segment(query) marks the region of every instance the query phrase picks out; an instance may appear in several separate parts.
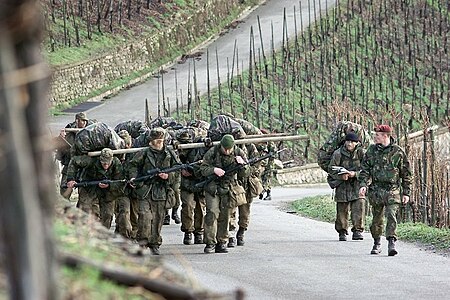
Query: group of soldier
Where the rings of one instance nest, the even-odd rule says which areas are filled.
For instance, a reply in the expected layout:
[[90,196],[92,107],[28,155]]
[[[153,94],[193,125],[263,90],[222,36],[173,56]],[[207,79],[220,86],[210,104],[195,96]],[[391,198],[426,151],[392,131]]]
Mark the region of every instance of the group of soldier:
[[[75,153],[73,147],[77,133],[67,128],[75,128],[82,129],[93,123],[84,113],[78,113],[75,117],[75,121],[67,125],[58,138],[66,143],[65,147],[58,148],[56,157],[62,163],[60,194],[69,199],[74,188],[78,188],[78,198],[77,207],[96,216],[105,227],[110,228],[115,219],[116,232],[139,243],[142,247],[149,248],[152,254],[159,255],[162,242],[161,230],[163,225],[171,221],[167,210],[172,209],[172,217],[177,223],[181,223],[181,231],[184,232],[183,245],[205,244],[204,253],[227,253],[229,247],[244,246],[244,234],[249,226],[251,204],[255,196],[270,201],[270,179],[273,156],[267,154],[265,159],[257,159],[273,149],[273,144],[262,143],[237,145],[234,140],[245,137],[241,130],[239,134],[224,134],[219,143],[209,148],[182,148],[168,147],[168,140],[173,139],[179,145],[193,143],[195,138],[191,130],[178,129],[176,134],[170,135],[168,128],[156,127],[149,129],[146,138],[145,147],[133,153],[117,154],[110,148],[103,148],[98,156],[90,156],[85,153]],[[134,148],[133,137],[125,130],[119,130],[117,134],[123,140],[124,148]],[[181,201],[181,221],[177,213]]]
[[335,228],[339,235],[339,241],[347,241],[349,211],[351,211],[350,218],[352,222],[352,240],[363,240],[366,195],[371,205],[373,218],[370,230],[374,243],[370,254],[381,254],[381,236],[383,231],[384,215],[386,219],[385,235],[388,242],[388,255],[393,256],[398,253],[395,243],[397,239],[397,220],[396,216],[401,204],[406,204],[409,200],[412,178],[410,166],[407,156],[402,148],[396,144],[392,135],[393,131],[389,125],[383,124],[375,128],[374,142],[365,150],[361,144],[361,137],[356,133],[351,131],[346,134],[344,144],[334,152],[329,163],[330,186],[335,189],[336,213]]
[[[194,143],[196,136],[192,128],[206,126],[200,122],[190,122],[190,130],[178,128],[176,134],[169,134],[169,129],[156,126],[149,130],[142,149],[136,152],[117,155],[110,148],[104,148],[98,157],[75,153],[73,149],[59,150],[57,156],[63,166],[61,180],[61,194],[68,199],[74,187],[78,187],[78,207],[97,216],[105,227],[110,228],[115,217],[116,231],[125,237],[135,240],[143,247],[148,247],[154,255],[160,254],[162,225],[171,222],[168,210],[172,208],[172,217],[184,233],[183,243],[187,245],[196,244],[205,244],[204,253],[228,253],[228,247],[243,246],[245,233],[249,226],[251,204],[255,196],[270,201],[270,179],[273,156],[264,156],[267,152],[274,153],[274,145],[270,143],[249,143],[237,145],[234,141],[246,137],[243,130],[221,136],[220,143],[206,147],[181,147],[175,150],[167,146],[170,138],[180,145]],[[365,149],[361,142],[361,135],[351,130],[346,133],[343,143],[334,151],[328,164],[329,184],[335,190],[336,212],[335,228],[339,235],[339,241],[347,241],[349,212],[352,225],[352,240],[363,240],[366,195],[372,208],[373,218],[370,229],[374,242],[371,254],[381,254],[381,236],[383,231],[384,215],[386,219],[385,235],[388,242],[388,255],[393,256],[398,253],[395,246],[397,222],[396,216],[401,204],[406,204],[409,200],[412,178],[409,161],[403,149],[395,143],[390,125],[378,125],[375,129],[374,142]],[[73,123],[69,124],[65,128],[84,128],[93,122],[80,112]],[[136,146],[128,130],[118,130],[118,134],[123,141],[125,149]],[[68,145],[73,145],[75,133],[62,129],[60,136]],[[181,221],[177,212],[181,201]]]

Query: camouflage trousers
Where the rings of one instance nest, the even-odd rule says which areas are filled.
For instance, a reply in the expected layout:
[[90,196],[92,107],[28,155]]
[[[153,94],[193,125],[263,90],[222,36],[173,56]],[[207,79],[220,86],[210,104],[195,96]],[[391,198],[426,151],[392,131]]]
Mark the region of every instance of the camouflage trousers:
[[79,187],[78,190],[78,201],[76,206],[80,209],[87,213],[92,214],[98,218],[100,218],[100,212],[99,199],[94,187]]
[[134,197],[129,197],[125,196],[117,199],[117,203],[116,208],[117,208],[116,221],[116,231],[123,236],[128,238],[135,239],[137,234],[138,226],[138,212],[139,206],[138,199]]
[[166,201],[154,201],[149,198],[139,199],[139,214],[138,227],[137,238],[140,245],[155,246],[162,244],[162,240],[161,231],[164,220],[166,209]]
[[352,226],[351,231],[353,232],[357,231],[362,232],[364,231],[365,202],[365,199],[357,199],[357,200],[346,202],[336,202],[336,211],[335,230],[339,233],[343,233],[348,234],[348,229],[349,211],[351,212],[350,217],[352,222]]
[[[99,213],[100,221],[106,228],[110,229],[114,214],[115,210],[115,206],[117,194],[107,191],[109,190],[102,189],[98,187],[92,187],[88,188],[79,190],[79,204],[81,199],[82,201],[81,207],[84,211],[83,207],[87,208],[91,206],[93,212],[97,201],[99,206]],[[87,192],[82,197],[82,190]]]
[[238,211],[238,216],[237,225],[241,228],[247,230],[249,225],[250,219],[250,215],[251,203],[253,202],[253,198],[246,195],[247,203],[239,206],[236,208],[230,209],[229,231],[235,231],[237,226],[236,225],[236,214]]
[[397,235],[396,231],[397,227],[397,219],[396,215],[400,205],[400,193],[398,189],[391,190],[387,190],[378,188],[369,188],[368,198],[372,208],[373,219],[370,228],[372,236],[375,239],[380,237],[383,233],[383,227],[384,217],[386,217],[386,221],[385,234],[386,238],[392,237],[397,239]]
[[229,195],[212,195],[205,191],[206,207],[206,213],[204,223],[204,240],[206,244],[211,244],[224,243],[228,242],[228,234],[229,212]]
[[188,233],[203,233],[204,227],[204,219],[206,207],[206,202],[203,193],[193,193],[185,190],[181,190],[181,231]]

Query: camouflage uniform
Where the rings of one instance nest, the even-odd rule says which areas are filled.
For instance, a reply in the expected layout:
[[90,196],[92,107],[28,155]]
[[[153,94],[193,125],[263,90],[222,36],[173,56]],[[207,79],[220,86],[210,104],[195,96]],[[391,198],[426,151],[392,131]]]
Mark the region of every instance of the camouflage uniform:
[[[349,207],[351,211],[351,218],[353,226],[351,230],[354,234],[354,240],[356,236],[363,238],[361,234],[356,234],[364,231],[365,199],[359,196],[360,185],[357,179],[361,169],[361,161],[364,155],[364,149],[359,145],[351,152],[347,149],[345,145],[343,145],[333,153],[329,166],[329,173],[333,179],[338,181],[339,183],[335,190],[336,211],[335,230],[341,235],[347,236]],[[332,170],[333,165],[343,167],[349,171],[353,171],[356,172],[356,176],[347,180],[341,180],[342,175],[339,175],[337,170]]]
[[[96,213],[96,203],[99,203],[100,217],[101,222],[106,227],[110,229],[115,207],[115,200],[123,194],[124,183],[117,182],[119,183],[112,183],[106,188],[101,188],[98,186],[79,187],[79,198],[77,206],[85,212]],[[109,167],[106,171],[102,165],[99,158],[82,155],[72,157],[68,166],[67,181],[75,181],[79,179],[82,181],[94,181],[106,179],[111,180],[116,180],[123,179],[123,168],[118,158],[114,157],[112,159]],[[76,178],[80,170],[82,170],[80,178]]]
[[[232,202],[229,195],[239,184],[237,178],[244,177],[248,174],[248,166],[244,166],[237,174],[227,174],[210,182],[205,188],[206,207],[205,226],[205,232],[204,239],[207,247],[212,245],[217,246],[221,249],[225,248],[228,241],[229,210],[237,206]],[[224,155],[221,144],[220,143],[207,151],[200,167],[202,175],[206,177],[210,176],[214,176],[214,168],[217,167],[226,170],[237,166],[236,157],[241,156],[246,161],[246,155],[242,150],[234,146],[230,155]],[[218,248],[215,248],[217,253]]]
[[[127,185],[124,191],[123,197],[118,198],[116,202],[116,220],[115,218],[116,227],[115,232],[120,234],[125,237],[135,239],[136,237],[138,225],[138,201],[137,197],[134,193],[135,190],[131,188]],[[130,178],[128,175],[128,164],[131,159],[134,155],[134,153],[127,153],[129,154],[124,154],[119,157],[123,167],[124,177],[126,178]],[[130,148],[132,144],[132,138],[127,130],[119,130],[118,135],[124,140],[126,148]]]
[[[64,196],[65,198],[69,199],[71,195],[71,192],[66,192],[68,188],[63,188],[63,187],[67,181],[67,177],[68,167],[71,157],[71,146],[74,145],[76,132],[67,132],[64,138],[59,136],[55,138],[57,143],[61,145],[57,149],[56,155],[56,159],[59,160],[62,166],[61,174],[60,189],[60,194]],[[86,126],[94,123],[87,119],[85,113],[78,113],[74,118],[87,122]],[[65,128],[77,128],[77,121],[67,124]]]
[[[181,176],[181,200],[182,204],[181,215],[181,231],[185,233],[184,244],[191,244],[191,234],[194,233],[194,244],[203,243],[204,218],[206,207],[204,191],[195,187],[195,185],[203,179],[198,166],[194,166],[193,175],[191,171],[191,176]],[[197,149],[181,150],[179,156],[182,163],[192,163],[202,159],[204,152],[203,148]]]
[[[259,195],[259,199],[263,199],[264,195],[264,192],[266,192],[266,196],[263,200],[271,200],[271,182],[273,177],[273,173],[274,163],[275,157],[273,156],[268,159],[269,160],[264,160],[261,165],[262,171],[260,177],[261,175],[261,180],[263,188],[263,192]],[[273,153],[276,152],[276,147],[274,143],[272,142],[268,142],[267,144],[267,148],[262,146],[261,145],[258,149],[261,154]]]
[[[174,205],[175,197],[172,187],[174,183],[175,177],[175,173],[170,173],[168,178],[164,180],[157,175],[152,178],[145,181],[136,183],[136,194],[139,200],[139,217],[137,238],[141,246],[149,246],[154,254],[159,254],[159,247],[162,243],[161,230],[163,223],[166,209]],[[129,163],[129,177],[136,178],[147,175],[147,172],[157,168],[164,169],[171,167],[176,163],[176,155],[164,146],[161,150],[157,150],[150,147],[136,153]],[[152,130],[150,135],[157,135],[163,130],[158,128]],[[164,134],[161,136],[155,138],[164,138]]]
[[[259,181],[259,177],[261,172],[261,161],[249,167],[249,176],[242,178],[238,178],[239,182],[242,186],[246,192],[246,203],[235,208],[230,212],[230,216],[229,231],[236,231],[236,211],[238,210],[239,215],[238,220],[238,224],[239,228],[236,234],[237,240],[237,246],[244,246],[244,234],[247,230],[249,225],[250,217],[250,207],[254,197],[259,195],[252,195],[249,186],[249,180],[255,180]],[[254,144],[248,144],[239,146],[246,154],[249,159],[255,158],[259,156],[258,150]],[[228,247],[233,246],[234,242],[234,238],[230,237]]]
[[[370,228],[372,236],[374,240],[379,239],[382,234],[383,228],[383,212],[386,217],[386,239],[392,238],[396,240],[397,236],[396,232],[397,224],[396,214],[399,208],[401,202],[401,198],[400,194],[409,195],[410,193],[412,177],[408,159],[402,148],[394,143],[394,139],[391,137],[391,143],[385,147],[380,144],[374,144],[370,145],[362,161],[362,170],[359,177],[361,187],[368,187],[368,197],[369,201],[372,206],[373,220]],[[368,183],[371,178],[371,184]]]

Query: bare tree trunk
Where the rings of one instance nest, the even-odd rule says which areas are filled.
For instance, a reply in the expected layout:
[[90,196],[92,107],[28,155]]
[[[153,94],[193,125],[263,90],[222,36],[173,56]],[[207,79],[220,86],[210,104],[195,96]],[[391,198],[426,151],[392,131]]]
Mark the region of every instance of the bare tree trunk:
[[49,70],[43,62],[39,50],[42,26],[40,22],[39,3],[35,1],[18,1],[9,0],[0,13],[0,78],[4,79],[0,84],[0,130],[2,138],[0,145],[0,179],[0,206],[0,232],[6,259],[4,260],[9,280],[11,299],[57,299],[55,283],[53,245],[50,235],[50,213],[53,206],[51,202],[54,192],[52,179],[50,149],[46,149],[45,127]]

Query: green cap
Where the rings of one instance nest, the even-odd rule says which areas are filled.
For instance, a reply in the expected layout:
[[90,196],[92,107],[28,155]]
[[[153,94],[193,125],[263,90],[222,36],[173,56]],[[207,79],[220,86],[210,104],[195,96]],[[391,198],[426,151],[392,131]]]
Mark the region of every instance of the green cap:
[[220,142],[221,146],[226,149],[231,149],[235,145],[235,141],[232,135],[228,134],[227,134],[223,136]]

